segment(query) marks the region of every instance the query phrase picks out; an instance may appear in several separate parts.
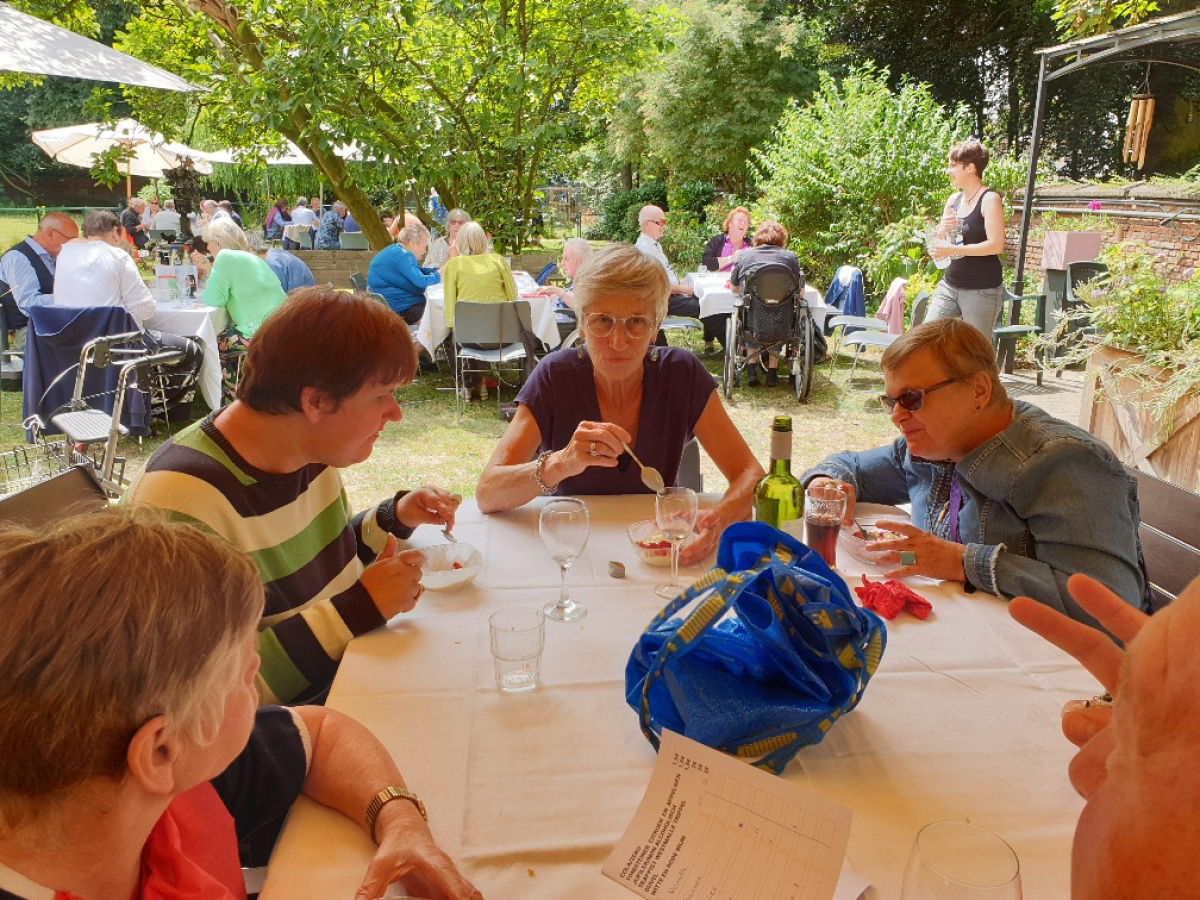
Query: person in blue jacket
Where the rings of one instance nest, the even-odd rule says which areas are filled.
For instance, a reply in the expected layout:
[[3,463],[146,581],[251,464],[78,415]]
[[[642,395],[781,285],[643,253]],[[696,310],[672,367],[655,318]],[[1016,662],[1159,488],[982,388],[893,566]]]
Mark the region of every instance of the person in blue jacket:
[[420,222],[411,222],[400,229],[398,243],[386,248],[373,258],[368,269],[367,278],[368,289],[384,297],[390,308],[411,325],[419,324],[425,308],[425,288],[442,281],[438,269],[423,267],[419,264],[428,250],[430,238],[428,230]]

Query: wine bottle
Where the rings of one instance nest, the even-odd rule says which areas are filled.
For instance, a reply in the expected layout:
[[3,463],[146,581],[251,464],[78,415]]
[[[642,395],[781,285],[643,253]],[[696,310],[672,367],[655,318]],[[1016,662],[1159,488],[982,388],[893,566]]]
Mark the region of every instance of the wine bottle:
[[755,519],[781,529],[784,523],[798,519],[803,511],[803,491],[800,481],[791,474],[792,435],[791,418],[786,416],[778,416],[774,419],[771,438],[771,458],[767,473],[757,484],[755,490]]

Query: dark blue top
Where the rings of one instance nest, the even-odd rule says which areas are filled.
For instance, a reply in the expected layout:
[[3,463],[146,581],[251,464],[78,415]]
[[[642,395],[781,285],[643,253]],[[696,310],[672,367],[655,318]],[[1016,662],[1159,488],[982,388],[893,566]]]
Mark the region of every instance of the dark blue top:
[[412,253],[399,244],[393,244],[382,251],[373,258],[368,268],[367,279],[368,289],[383,296],[392,310],[399,313],[425,301],[425,289],[429,286],[441,282],[441,277],[436,269],[421,267]]
[[268,265],[278,278],[285,293],[296,288],[316,285],[315,279],[307,265],[295,255],[283,250],[273,248],[267,251],[266,260]]
[[[642,400],[634,452],[645,465],[658,469],[667,485],[675,485],[684,444],[693,438],[693,430],[718,384],[692,351],[681,348],[659,348],[658,360],[644,359]],[[542,439],[538,452],[560,450],[567,446],[577,426],[583,421],[602,421],[591,358],[585,354],[582,360],[575,348],[553,352],[541,361],[515,400],[527,407],[537,423]],[[566,495],[651,493],[641,480],[640,469],[626,456],[622,468],[589,467],[581,474],[561,482],[556,493]]]

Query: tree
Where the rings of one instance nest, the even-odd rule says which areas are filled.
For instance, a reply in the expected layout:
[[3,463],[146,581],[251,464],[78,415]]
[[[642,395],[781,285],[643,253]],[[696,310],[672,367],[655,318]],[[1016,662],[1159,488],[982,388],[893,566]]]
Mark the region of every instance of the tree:
[[[170,47],[171,68],[188,77],[213,78],[213,94],[199,100],[210,131],[238,147],[283,135],[298,145],[346,203],[376,249],[389,240],[354,172],[334,152],[335,146],[356,142],[365,158],[406,173],[406,181],[422,196],[432,184],[447,203],[467,206],[495,233],[497,244],[518,250],[529,226],[539,174],[557,142],[574,140],[573,127],[606,101],[612,82],[652,47],[657,11],[639,14],[621,0],[360,0],[353,4],[323,0],[286,8],[271,0],[151,0],[120,44],[147,59]],[[164,129],[181,117],[163,107],[177,101],[136,93],[138,109],[168,111],[153,123]]]

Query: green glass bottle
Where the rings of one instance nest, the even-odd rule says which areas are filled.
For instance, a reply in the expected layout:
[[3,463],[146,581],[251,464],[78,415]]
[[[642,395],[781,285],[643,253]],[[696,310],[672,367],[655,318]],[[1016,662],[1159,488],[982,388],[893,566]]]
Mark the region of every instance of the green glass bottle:
[[803,491],[800,481],[792,475],[790,467],[792,450],[792,429],[790,416],[777,416],[774,420],[771,438],[771,458],[767,473],[757,484],[755,490],[755,519],[781,529],[784,523],[798,519],[803,511]]

